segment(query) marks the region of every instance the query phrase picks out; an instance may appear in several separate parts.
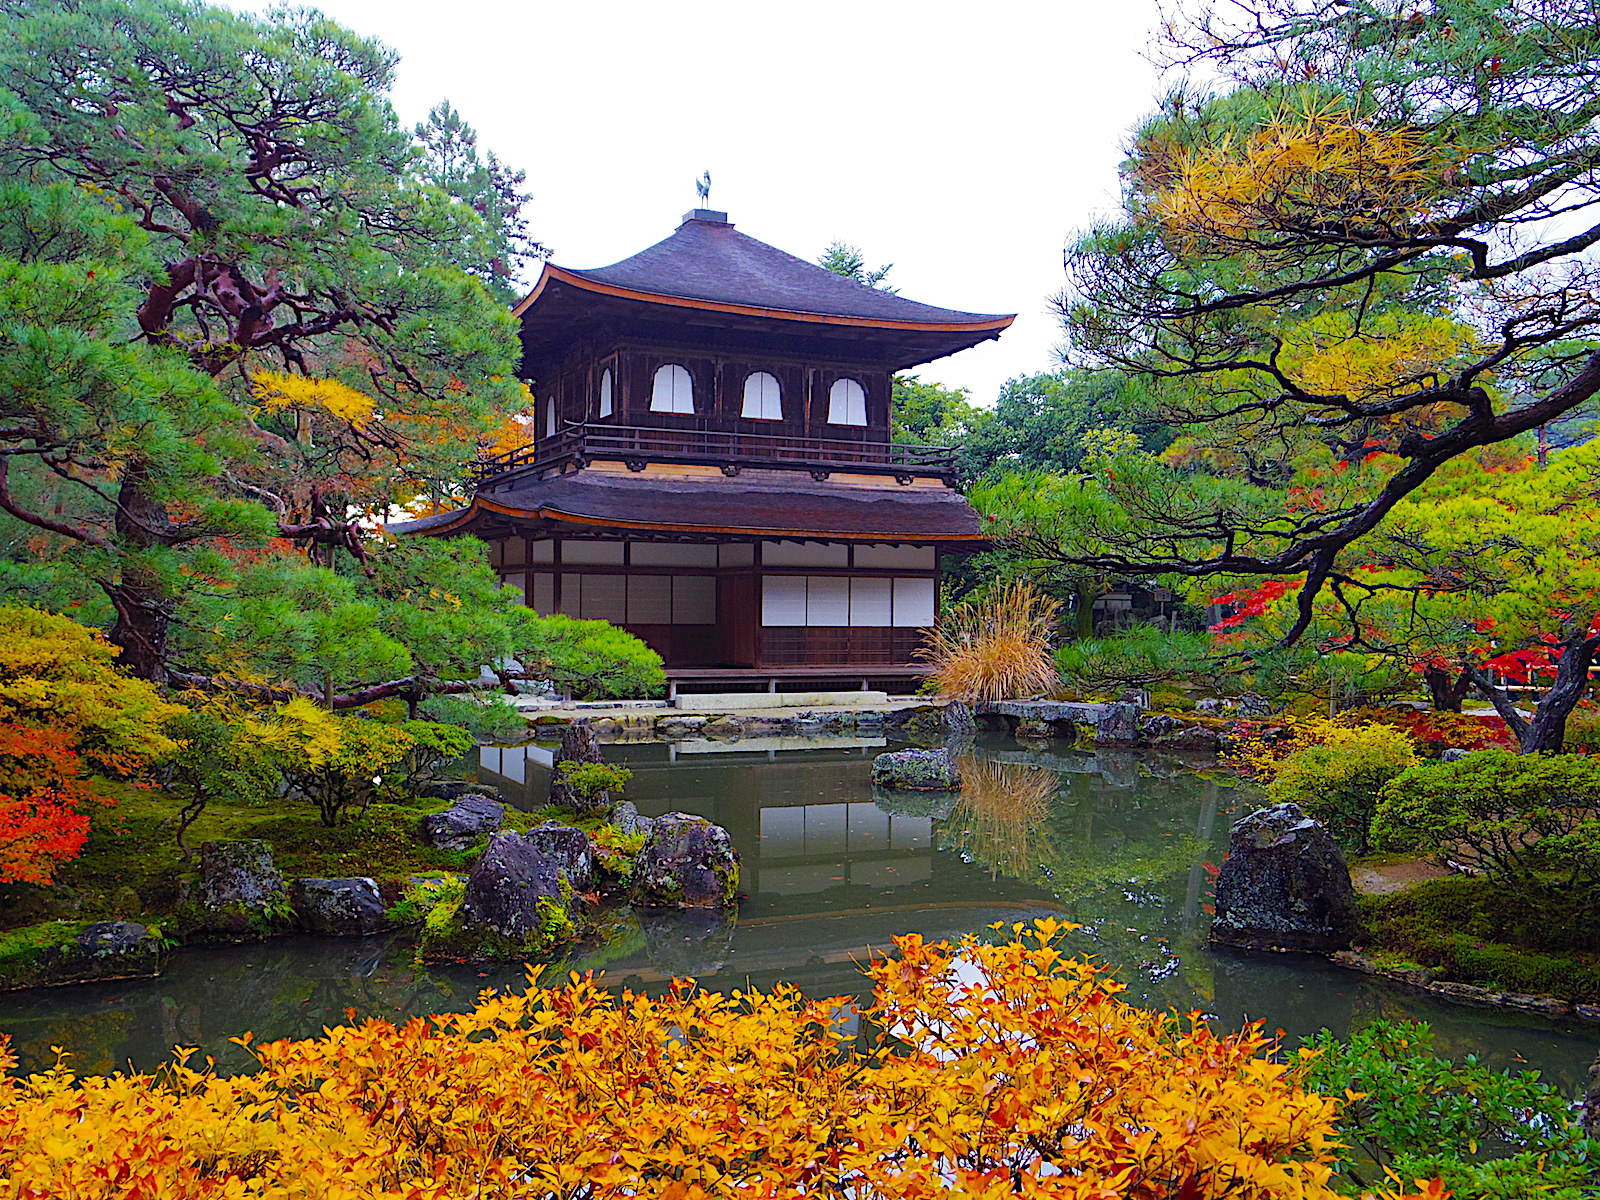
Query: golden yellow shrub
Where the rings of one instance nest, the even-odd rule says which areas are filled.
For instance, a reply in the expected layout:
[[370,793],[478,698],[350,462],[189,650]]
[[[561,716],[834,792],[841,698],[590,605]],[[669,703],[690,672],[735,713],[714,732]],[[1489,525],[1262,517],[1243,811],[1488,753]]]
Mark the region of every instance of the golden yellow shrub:
[[1336,1100],[1301,1089],[1294,1068],[1271,1060],[1259,1028],[1219,1038],[1196,1020],[1132,1008],[1101,968],[1065,957],[1055,943],[1063,925],[1042,921],[1007,944],[926,945],[916,935],[897,939],[899,957],[867,968],[878,989],[861,1027],[887,1032],[850,1038],[836,1024],[841,999],[815,1001],[784,985],[769,993],[708,993],[680,980],[664,998],[609,993],[575,974],[567,986],[509,997],[485,992],[473,1013],[335,1027],[316,1039],[257,1046],[258,1073],[226,1079],[179,1064],[155,1075],[74,1078],[65,1067],[6,1084],[0,1107],[0,1196],[146,1200],[252,1197],[426,1198],[831,1197],[1039,1196],[1067,1200],[1327,1198]]

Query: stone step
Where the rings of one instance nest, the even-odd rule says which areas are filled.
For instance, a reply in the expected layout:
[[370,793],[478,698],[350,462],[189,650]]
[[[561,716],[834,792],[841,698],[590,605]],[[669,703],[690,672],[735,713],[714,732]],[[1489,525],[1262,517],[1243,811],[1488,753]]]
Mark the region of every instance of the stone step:
[[864,690],[810,692],[752,692],[691,694],[679,693],[674,700],[680,711],[701,712],[726,712],[738,710],[787,708],[858,708],[889,703],[887,692]]

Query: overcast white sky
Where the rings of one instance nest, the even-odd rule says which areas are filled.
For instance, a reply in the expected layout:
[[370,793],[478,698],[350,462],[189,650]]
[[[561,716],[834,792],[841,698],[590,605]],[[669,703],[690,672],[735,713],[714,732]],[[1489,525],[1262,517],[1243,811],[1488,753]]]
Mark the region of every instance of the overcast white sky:
[[889,280],[911,299],[972,311],[1020,314],[1003,338],[921,368],[922,377],[972,389],[974,400],[989,404],[1005,378],[1052,368],[1058,334],[1046,301],[1062,284],[1061,253],[1070,233],[1117,204],[1116,170],[1129,130],[1154,103],[1158,77],[1141,54],[1156,20],[1154,0],[1004,0],[985,4],[924,0],[815,0],[802,4],[578,0],[559,4],[502,0],[322,0],[324,12],[402,54],[394,102],[408,124],[447,97],[480,132],[480,143],[527,172],[532,230],[562,265],[583,268],[611,264],[667,236],[696,201],[692,181],[705,168],[713,175],[712,203],[743,231],[801,257],[814,258],[835,238],[861,246],[872,265],[894,262]]

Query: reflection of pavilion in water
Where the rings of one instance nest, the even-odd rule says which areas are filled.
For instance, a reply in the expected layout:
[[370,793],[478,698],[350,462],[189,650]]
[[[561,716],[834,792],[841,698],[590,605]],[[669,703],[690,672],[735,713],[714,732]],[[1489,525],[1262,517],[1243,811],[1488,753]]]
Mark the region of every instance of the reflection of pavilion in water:
[[[812,895],[838,888],[894,889],[931,882],[934,872],[933,822],[929,816],[895,814],[859,797],[871,795],[871,760],[886,744],[880,739],[770,739],[718,743],[618,744],[606,747],[606,758],[635,772],[625,794],[646,817],[679,810],[703,815],[728,830],[742,858],[741,890],[752,898]],[[480,747],[480,778],[499,787],[512,802],[528,809],[542,805],[547,795],[552,756],[549,747]]]

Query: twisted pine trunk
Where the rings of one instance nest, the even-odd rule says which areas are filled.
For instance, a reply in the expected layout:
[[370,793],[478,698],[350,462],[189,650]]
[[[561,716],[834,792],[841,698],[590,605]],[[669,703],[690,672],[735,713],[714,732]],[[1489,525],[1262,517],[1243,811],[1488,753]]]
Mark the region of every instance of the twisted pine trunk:
[[1471,667],[1468,672],[1476,689],[1492,703],[1518,741],[1520,754],[1559,753],[1563,746],[1567,720],[1584,693],[1600,642],[1600,638],[1589,634],[1589,620],[1575,622],[1573,631],[1562,644],[1553,684],[1536,705],[1531,719],[1519,712],[1505,689],[1494,687],[1481,669]]

